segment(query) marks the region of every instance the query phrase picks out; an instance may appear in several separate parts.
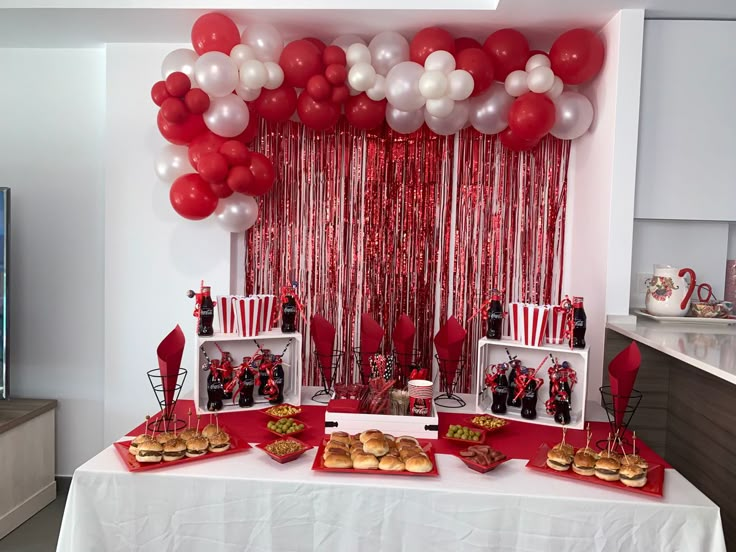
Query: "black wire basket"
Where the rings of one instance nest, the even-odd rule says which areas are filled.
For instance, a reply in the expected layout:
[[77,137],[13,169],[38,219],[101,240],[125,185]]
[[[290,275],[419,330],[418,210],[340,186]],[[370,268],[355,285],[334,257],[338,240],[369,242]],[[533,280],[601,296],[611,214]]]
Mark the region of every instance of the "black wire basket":
[[394,350],[392,353],[394,360],[394,373],[396,381],[395,388],[397,389],[406,390],[409,377],[412,371],[416,369],[421,369],[422,365],[422,354],[420,349],[413,349],[408,353],[399,353]]
[[[629,444],[625,436],[631,421],[644,395],[639,391],[633,388],[629,396],[625,395],[612,394],[610,386],[603,386],[598,389],[600,390],[602,403],[607,415],[612,436],[618,436],[624,444]],[[621,399],[626,401],[626,407],[617,411],[615,404],[617,399]],[[607,439],[602,439],[597,442],[597,446],[602,449],[607,447]],[[616,414],[621,414],[621,424],[617,426],[616,419]]]
[[[439,368],[438,373],[441,393],[434,398],[434,402],[439,406],[446,408],[461,408],[467,405],[465,400],[455,393],[456,386],[458,381],[464,373],[465,361],[461,359],[442,359],[435,353],[435,359],[437,360]],[[452,368],[446,368],[449,363],[457,363],[457,368],[453,370]]]
[[316,366],[320,374],[323,388],[319,390],[312,396],[312,400],[324,404],[328,403],[332,397],[334,390],[334,382],[338,380],[339,371],[341,366],[344,355],[344,351],[333,351],[329,358],[330,366],[325,366],[323,361],[327,360],[326,355],[320,355],[314,350],[311,357],[312,361]]
[[[158,432],[179,431],[183,429],[187,426],[187,421],[176,416],[175,409],[182,388],[187,375],[187,369],[180,368],[176,375],[165,376],[161,374],[160,370],[157,368],[147,372],[148,379],[156,397],[159,407],[160,414],[148,421],[147,428]],[[167,407],[164,389],[166,383],[172,383],[174,392],[171,404]]]
[[357,368],[357,372],[358,376],[357,380],[364,385],[369,384],[370,374],[370,368],[365,374],[363,370],[363,360],[368,363],[370,358],[375,355],[381,354],[381,350],[371,351],[373,352],[364,351],[358,347],[353,347],[352,349],[354,361]]

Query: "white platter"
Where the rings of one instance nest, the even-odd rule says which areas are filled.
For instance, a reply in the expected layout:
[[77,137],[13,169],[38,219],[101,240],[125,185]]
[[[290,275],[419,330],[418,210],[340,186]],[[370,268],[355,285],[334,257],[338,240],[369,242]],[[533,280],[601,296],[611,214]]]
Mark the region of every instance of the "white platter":
[[657,316],[651,314],[641,309],[635,309],[634,312],[636,315],[662,323],[700,325],[721,325],[726,326],[736,324],[736,318],[713,318],[691,317],[687,316],[681,317]]

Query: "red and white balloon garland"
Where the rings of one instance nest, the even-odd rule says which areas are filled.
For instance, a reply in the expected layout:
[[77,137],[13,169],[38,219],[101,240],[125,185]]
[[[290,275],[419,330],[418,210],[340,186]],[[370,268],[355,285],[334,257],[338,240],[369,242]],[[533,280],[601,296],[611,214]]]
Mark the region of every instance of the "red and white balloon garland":
[[356,129],[371,130],[386,124],[397,133],[410,134],[425,125],[440,136],[453,134],[470,124],[482,134],[498,134],[503,145],[518,152],[532,148],[548,133],[560,139],[576,139],[586,132],[593,121],[593,105],[578,91],[564,91],[565,85],[579,85],[596,77],[604,62],[604,45],[592,31],[576,28],[560,35],[548,52],[531,51],[524,35],[513,29],[502,29],[489,35],[483,44],[466,37],[455,39],[445,30],[434,27],[422,29],[410,41],[396,32],[381,32],[367,44],[354,34],[337,37],[330,46],[312,36],[285,44],[278,30],[267,24],[250,24],[241,34],[232,19],[216,12],[201,16],[193,26],[191,35],[194,50],[178,49],[167,55],[162,64],[162,80],[154,84],[150,96],[159,107],[158,126],[162,135],[172,144],[162,149],[154,164],[159,178],[171,184],[170,199],[175,211],[187,219],[200,220],[215,214],[216,221],[229,232],[243,232],[254,224],[259,213],[255,197],[269,193],[276,177],[270,159],[245,147],[256,136],[259,117],[272,122],[284,122],[297,115],[302,123],[313,130],[328,130],[337,123],[342,113]]

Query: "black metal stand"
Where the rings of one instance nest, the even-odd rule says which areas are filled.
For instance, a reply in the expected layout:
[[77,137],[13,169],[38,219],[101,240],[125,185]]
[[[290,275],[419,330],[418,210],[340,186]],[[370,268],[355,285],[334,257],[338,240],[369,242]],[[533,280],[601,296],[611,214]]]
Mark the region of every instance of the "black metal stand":
[[368,359],[374,355],[382,353],[378,350],[371,352],[362,351],[359,347],[352,347],[353,357],[357,367],[360,381],[363,385],[367,385],[369,381],[369,375],[365,375],[363,372],[363,359],[365,358],[366,362],[368,362]]
[[[606,412],[611,430],[611,435],[614,436],[617,432],[623,444],[630,444],[625,437],[627,431],[631,420],[641,401],[643,394],[637,390],[632,389],[630,396],[618,395],[614,395],[611,391],[611,386],[603,386],[599,388],[601,395],[602,402]],[[617,411],[615,407],[616,399],[621,399],[626,400],[627,406],[622,410]],[[599,449],[603,449],[607,447],[607,439],[602,439],[595,442]],[[616,422],[616,414],[622,414],[622,421],[621,425],[617,427]]]
[[420,369],[422,365],[421,358],[421,350],[417,349],[412,349],[412,351],[408,353],[399,353],[394,350],[392,354],[395,364],[395,375],[396,383],[395,388],[398,389],[406,390],[410,373],[415,369]]
[[[334,383],[337,379],[338,372],[344,355],[344,351],[335,351],[330,357],[330,363],[328,367],[325,367],[323,361],[327,360],[325,355],[319,355],[316,351],[312,351],[312,358],[314,363],[315,361],[321,375],[323,389],[318,390],[311,398],[316,402],[326,404],[331,400],[334,390]],[[326,375],[329,368],[329,377]]]
[[[175,412],[175,407],[185,380],[187,375],[187,369],[180,368],[176,375],[166,376],[162,376],[159,369],[154,369],[147,372],[148,379],[156,397],[159,407],[160,415],[149,420],[146,428],[160,432],[165,432],[173,430],[179,431],[183,429],[187,426],[187,421],[176,417]],[[172,402],[167,408],[164,387],[174,389]]]
[[[438,361],[439,368],[440,388],[442,392],[434,398],[434,403],[445,408],[461,408],[466,406],[466,402],[454,392],[457,380],[464,370],[464,361],[461,359],[441,359],[436,353],[434,358]],[[446,368],[449,363],[457,363],[457,368],[454,370]]]

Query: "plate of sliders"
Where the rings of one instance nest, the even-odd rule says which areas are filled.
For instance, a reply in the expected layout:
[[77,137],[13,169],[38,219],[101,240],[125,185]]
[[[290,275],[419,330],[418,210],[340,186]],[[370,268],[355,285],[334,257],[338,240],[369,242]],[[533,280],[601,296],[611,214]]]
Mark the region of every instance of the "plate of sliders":
[[223,426],[209,424],[200,432],[191,428],[177,434],[169,432],[137,435],[134,439],[115,442],[113,446],[129,471],[134,472],[146,471],[184,464],[244,452],[252,446],[227,432]]
[[377,430],[368,430],[354,436],[344,432],[334,432],[320,444],[312,468],[316,471],[343,473],[362,473],[388,475],[428,476],[439,476],[434,454],[429,443],[422,442],[413,437],[405,436],[395,437]]

